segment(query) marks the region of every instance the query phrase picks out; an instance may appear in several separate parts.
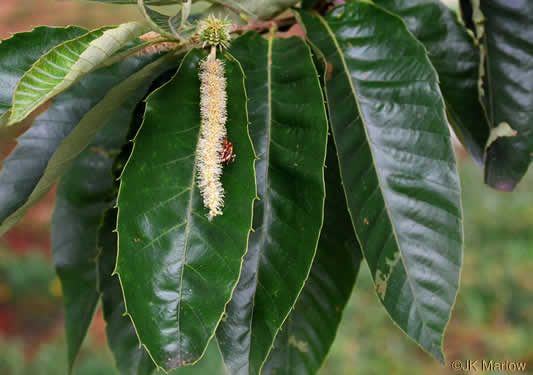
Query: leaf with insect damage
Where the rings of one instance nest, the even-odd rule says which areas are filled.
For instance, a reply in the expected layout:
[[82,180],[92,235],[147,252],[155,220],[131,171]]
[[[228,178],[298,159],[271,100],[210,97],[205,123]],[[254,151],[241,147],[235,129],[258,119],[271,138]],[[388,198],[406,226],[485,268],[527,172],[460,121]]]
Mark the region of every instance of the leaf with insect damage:
[[458,175],[437,75],[423,47],[406,28],[400,18],[367,1],[355,1],[333,9],[326,17],[306,11],[299,13],[308,38],[317,48],[328,66],[325,84],[332,132],[340,164],[340,172],[352,222],[364,255],[373,276],[378,296],[393,320],[412,338],[437,359],[444,361],[442,349],[443,337],[458,288],[462,256],[462,218]]

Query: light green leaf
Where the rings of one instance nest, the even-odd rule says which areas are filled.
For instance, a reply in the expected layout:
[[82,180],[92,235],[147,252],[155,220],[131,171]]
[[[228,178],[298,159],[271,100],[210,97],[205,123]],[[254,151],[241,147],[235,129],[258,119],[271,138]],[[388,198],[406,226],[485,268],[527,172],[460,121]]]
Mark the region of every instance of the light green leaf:
[[53,97],[64,91],[81,78],[97,68],[109,57],[148,30],[145,25],[135,22],[130,22],[114,28],[105,27],[88,33],[73,40],[65,42],[52,49],[36,61],[20,80],[14,93],[12,109],[8,125],[20,122],[24,119],[33,111]]
[[185,27],[187,14],[189,12],[183,13],[183,6],[180,7],[178,12],[174,16],[170,16],[161,13],[146,6],[147,2],[143,0],[139,0],[138,4],[141,11],[145,18],[158,33],[170,39],[180,39],[179,32]]
[[440,85],[445,102],[449,121],[459,139],[472,156],[473,160],[479,165],[483,165],[484,150],[489,134],[490,128],[483,108],[479,99],[478,88],[479,66],[479,48],[474,45],[474,39],[459,21],[456,14],[439,0],[374,0],[376,4],[402,17],[409,29],[418,40],[422,42],[428,51],[429,57],[439,76]]
[[340,178],[337,156],[333,140],[328,141],[328,152],[325,171],[326,187],[326,196],[324,220],[317,251],[310,274],[294,308],[289,315],[276,339],[274,346],[262,371],[262,375],[274,374],[279,375],[311,375],[317,373],[325,359],[334,340],[345,307],[352,293],[361,261],[362,255],[353,230]]
[[377,294],[393,320],[412,338],[440,361],[445,361],[442,349],[443,336],[457,293],[462,255],[462,220],[459,185],[454,154],[436,74],[422,45],[409,33],[401,19],[367,1],[355,1],[336,8],[325,17],[305,11],[300,13],[309,39],[322,53],[328,65],[326,88],[332,132],[339,157],[341,176],[354,228],[375,282]]
[[218,2],[227,4],[254,18],[263,19],[270,19],[287,9],[297,4],[300,0],[222,0]]
[[122,175],[118,200],[119,214],[118,220],[119,250],[116,271],[120,277],[128,313],[134,323],[141,343],[146,347],[157,366],[166,370],[195,363],[203,354],[219,323],[239,277],[243,257],[246,251],[252,219],[252,203],[256,195],[254,167],[255,154],[248,134],[245,91],[242,71],[237,61],[229,55],[219,56],[224,61],[227,86],[227,124],[228,138],[233,144],[237,159],[224,168],[222,182],[225,191],[223,214],[209,221],[197,183],[197,169],[199,161],[196,155],[200,126],[200,88],[198,64],[205,54],[195,49],[185,57],[177,74],[170,82],[153,93],[147,100],[144,122],[134,141],[134,149]]
[[[18,82],[25,71],[29,70],[34,63],[43,55],[56,46],[64,42],[78,37],[87,33],[85,29],[72,26],[65,28],[59,28],[40,26],[29,32],[16,33],[11,38],[1,41],[0,46],[0,118],[5,119],[7,124],[7,111],[11,108],[12,102],[12,97]],[[4,126],[3,121],[1,126]]]
[[73,159],[83,151],[93,137],[102,127],[112,115],[128,98],[131,93],[144,87],[148,88],[152,80],[157,76],[177,63],[176,57],[171,55],[158,59],[160,55],[148,55],[129,58],[115,65],[101,69],[84,78],[62,95],[53,100],[48,110],[36,118],[31,129],[18,139],[18,145],[4,162],[0,177],[0,236],[20,220],[26,211],[42,197],[70,167]]
[[258,375],[279,330],[292,308],[309,274],[323,220],[324,188],[323,170],[326,152],[327,122],[322,92],[309,47],[299,38],[276,39],[271,35],[266,39],[255,33],[247,33],[233,41],[230,51],[239,59],[245,72],[249,100],[250,131],[258,157],[256,164],[258,195],[260,199],[254,204],[254,224],[239,283],[226,310],[227,316],[217,331],[217,338],[226,364],[232,374]]

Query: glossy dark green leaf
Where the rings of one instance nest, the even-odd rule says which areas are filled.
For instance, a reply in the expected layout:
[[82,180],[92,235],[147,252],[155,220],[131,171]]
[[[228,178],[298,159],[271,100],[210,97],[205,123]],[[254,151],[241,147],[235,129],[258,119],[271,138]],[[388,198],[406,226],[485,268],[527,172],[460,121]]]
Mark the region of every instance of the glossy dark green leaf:
[[173,371],[169,372],[170,375],[226,375],[228,374],[225,368],[219,348],[218,348],[216,340],[212,340],[206,350],[205,354],[200,361],[193,366],[188,366],[179,368]]
[[408,28],[418,40],[422,42],[428,51],[429,57],[439,76],[440,85],[445,102],[449,121],[458,137],[478,165],[483,165],[484,148],[488,138],[490,128],[483,108],[479,99],[478,88],[479,66],[480,62],[479,49],[474,43],[474,39],[459,21],[456,13],[443,4],[440,0],[375,0],[374,3],[402,17]]
[[106,211],[98,237],[98,245],[100,252],[98,256],[98,289],[101,294],[103,315],[106,322],[106,333],[108,344],[114,355],[117,367],[122,375],[149,375],[155,370],[155,365],[144,348],[139,346],[139,341],[133,325],[129,317],[124,315],[125,307],[123,296],[118,276],[112,274],[116,263],[117,249],[117,239],[116,228],[117,210],[113,208]]
[[85,34],[88,30],[78,27],[57,28],[44,26],[35,28],[33,31],[14,34],[11,38],[1,41],[0,46],[0,117],[4,115],[10,108],[12,104],[12,97],[18,82],[25,72],[44,54],[57,45]]
[[309,272],[315,252],[323,219],[324,185],[323,169],[325,158],[327,135],[327,121],[321,88],[308,46],[299,38],[280,40],[270,36],[268,40],[256,33],[248,33],[232,42],[231,52],[240,60],[246,75],[251,135],[257,155],[256,170],[259,201],[254,204],[254,223],[240,281],[227,308],[227,317],[220,326],[217,336],[226,364],[232,374],[258,374],[270,350],[276,335],[295,303]]
[[119,253],[116,270],[121,280],[128,313],[132,318],[141,342],[145,345],[157,365],[166,370],[196,362],[202,355],[223,315],[225,307],[238,280],[252,222],[252,203],[256,195],[254,167],[255,154],[248,133],[243,75],[239,64],[232,57],[224,56],[227,83],[228,113],[228,137],[233,144],[237,159],[224,168],[222,182],[225,192],[223,215],[216,217],[210,222],[197,186],[197,165],[196,150],[200,127],[200,86],[197,66],[205,53],[195,50],[186,56],[175,78],[148,97],[143,125],[135,138],[134,149],[122,176],[118,202]]
[[326,88],[332,131],[339,157],[341,175],[354,228],[375,282],[377,294],[393,320],[412,338],[431,354],[443,362],[442,344],[443,336],[457,292],[462,254],[462,224],[459,185],[454,154],[436,74],[422,45],[409,33],[401,19],[369,2],[357,1],[336,8],[325,18],[302,10],[301,15],[309,40],[319,48],[328,64]]
[[168,56],[160,59],[155,54],[129,58],[117,64],[97,71],[83,79],[63,94],[52,101],[49,109],[34,120],[32,128],[19,138],[17,146],[8,158],[4,161],[0,179],[0,235],[4,233],[22,217],[28,208],[37,202],[69,168],[73,159],[83,151],[91,139],[113,114],[128,98],[132,92],[146,90],[154,78],[174,63],[176,57]]
[[311,375],[318,372],[333,342],[342,317],[343,310],[352,293],[361,261],[362,255],[352,227],[340,178],[337,155],[331,138],[328,143],[328,152],[325,171],[326,187],[326,197],[324,219],[324,225],[321,232],[316,255],[310,274],[294,308],[289,315],[276,339],[274,346],[262,371],[263,375],[275,374],[280,375]]
[[526,172],[533,158],[533,81],[532,77],[533,65],[533,2],[526,0],[473,0],[473,20],[476,24],[477,36],[481,47],[483,68],[481,72],[481,95],[489,116],[492,128],[491,139],[487,146],[485,161],[485,182],[490,186],[503,191],[512,191]]
[[65,309],[65,325],[70,369],[73,364],[91,321],[99,296],[96,286],[96,266],[97,246],[96,241],[98,228],[104,211],[114,203],[109,199],[112,192],[113,179],[111,173],[111,164],[113,157],[117,155],[126,139],[126,135],[133,111],[146,92],[149,81],[143,87],[132,94],[94,138],[87,148],[73,161],[71,169],[61,178],[56,197],[56,204],[52,221],[52,244],[54,264],[62,287]]

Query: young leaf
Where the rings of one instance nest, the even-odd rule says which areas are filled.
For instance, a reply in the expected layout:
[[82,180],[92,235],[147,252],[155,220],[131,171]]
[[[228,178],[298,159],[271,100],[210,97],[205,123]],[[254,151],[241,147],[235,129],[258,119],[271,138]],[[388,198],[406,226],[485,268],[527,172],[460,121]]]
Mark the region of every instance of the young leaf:
[[112,274],[116,263],[117,251],[117,236],[115,231],[116,227],[117,211],[114,207],[106,211],[98,235],[98,245],[100,252],[98,256],[98,289],[101,294],[103,315],[106,322],[106,333],[108,344],[114,355],[117,367],[122,375],[150,375],[155,370],[155,365],[144,348],[139,346],[139,342],[133,325],[129,317],[124,315],[125,307],[120,283],[117,276]]
[[113,181],[111,173],[111,162],[125,141],[129,123],[135,107],[145,94],[146,86],[132,94],[93,139],[88,148],[75,159],[70,170],[61,178],[56,197],[56,204],[52,221],[52,244],[54,264],[62,287],[65,309],[65,323],[69,363],[71,369],[91,321],[99,296],[96,286],[96,265],[95,260],[97,253],[96,236],[104,211],[110,207]]
[[67,41],[52,49],[39,59],[23,76],[15,89],[10,117],[8,125],[20,122],[36,109],[50,99],[69,88],[72,84],[98,67],[103,62],[117,51],[122,48],[137,37],[148,30],[145,25],[135,22],[130,22],[114,28],[105,27],[88,33],[73,40]]
[[16,223],[23,216],[27,209],[37,202],[69,168],[73,159],[83,151],[91,139],[131,94],[137,90],[147,90],[152,80],[164,71],[176,63],[176,57],[171,55],[162,58],[158,55],[148,55],[129,58],[115,65],[98,70],[83,79],[62,95],[53,100],[48,110],[36,118],[31,129],[18,139],[18,145],[4,162],[0,177],[0,236]]
[[238,279],[252,221],[252,203],[255,197],[254,151],[248,133],[246,110],[246,97],[240,64],[229,56],[224,56],[227,85],[228,138],[233,144],[237,159],[224,168],[222,180],[225,193],[223,214],[209,221],[197,183],[197,161],[196,152],[200,128],[200,87],[198,64],[205,54],[194,49],[184,59],[175,77],[168,83],[153,93],[147,100],[144,122],[134,141],[134,149],[122,175],[118,200],[119,214],[118,218],[119,252],[116,269],[121,281],[128,313],[134,323],[140,340],[158,366],[166,370],[194,363],[202,356],[220,321]]
[[161,35],[171,39],[176,39],[178,33],[184,25],[185,18],[182,14],[183,10],[183,5],[179,10],[177,14],[173,16],[169,16],[161,13],[146,6],[148,2],[141,0],[138,3],[142,13],[154,29],[156,31]]
[[335,8],[326,18],[304,11],[300,13],[310,41],[320,49],[328,64],[326,88],[332,131],[339,157],[341,176],[353,224],[365,257],[373,275],[377,293],[392,319],[412,338],[431,354],[443,362],[442,340],[458,288],[462,249],[462,225],[459,186],[455,158],[447,125],[437,77],[424,48],[407,30],[402,20],[369,2],[357,1]]
[[16,33],[11,38],[1,41],[0,46],[0,118],[3,117],[10,108],[12,104],[12,97],[18,82],[25,72],[43,55],[56,46],[64,42],[78,37],[87,33],[85,29],[72,26],[64,28],[60,28],[41,26],[29,32]]
[[258,157],[256,164],[257,183],[259,200],[255,202],[253,228],[239,283],[227,308],[227,317],[217,331],[217,338],[226,364],[232,374],[258,374],[268,355],[277,333],[294,305],[310,270],[323,220],[324,188],[323,170],[325,159],[327,135],[327,121],[321,87],[309,48],[300,38],[276,39],[271,35],[266,39],[256,33],[249,32],[232,42],[231,51],[243,65],[249,97],[248,108],[251,122],[250,131]]
[[481,46],[482,60],[482,69],[480,73],[480,93],[487,110],[492,127],[491,138],[487,144],[485,160],[485,182],[490,186],[499,190],[512,191],[527,171],[533,157],[533,80],[530,75],[533,70],[533,2],[525,0],[512,1],[504,0],[472,0],[473,8],[473,18],[476,25],[477,37]]
[[333,140],[329,140],[325,173],[326,187],[326,196],[324,220],[317,251],[310,274],[294,308],[289,315],[276,339],[274,346],[263,369],[262,374],[293,375],[313,375],[319,370],[333,342],[342,317],[343,310],[352,293],[361,261],[362,255],[353,230],[347,208],[344,193],[342,189],[336,152]]
[[449,121],[457,136],[472,156],[473,160],[479,165],[483,165],[484,149],[490,130],[484,110],[479,100],[478,88],[479,66],[479,48],[474,45],[474,39],[459,22],[456,14],[439,0],[374,0],[376,4],[402,17],[408,28],[418,40],[422,42],[428,51],[429,57],[439,76],[440,85],[445,102]]

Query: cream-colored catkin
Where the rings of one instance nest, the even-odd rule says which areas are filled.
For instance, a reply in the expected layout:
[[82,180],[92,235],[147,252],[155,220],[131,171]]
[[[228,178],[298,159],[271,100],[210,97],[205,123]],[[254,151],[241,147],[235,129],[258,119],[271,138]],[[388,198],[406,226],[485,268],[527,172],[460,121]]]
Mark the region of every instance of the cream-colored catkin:
[[212,220],[213,216],[221,215],[224,204],[224,191],[221,181],[223,167],[221,157],[223,150],[223,142],[226,135],[226,80],[224,74],[224,66],[221,60],[216,59],[214,48],[210,54],[200,65],[200,77],[201,85],[200,90],[201,98],[200,102],[201,120],[200,138],[198,143],[197,152],[198,185],[204,201],[204,206],[209,209],[208,219]]

